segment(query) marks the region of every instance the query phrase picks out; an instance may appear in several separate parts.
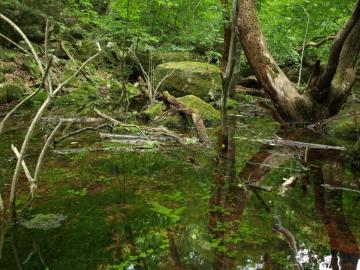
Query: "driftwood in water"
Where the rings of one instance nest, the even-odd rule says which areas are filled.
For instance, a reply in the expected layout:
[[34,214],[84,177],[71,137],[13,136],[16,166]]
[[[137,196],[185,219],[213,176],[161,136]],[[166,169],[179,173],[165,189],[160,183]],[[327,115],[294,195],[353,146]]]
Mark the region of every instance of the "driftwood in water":
[[174,142],[178,141],[171,137],[162,135],[139,135],[119,134],[101,133],[99,134],[102,139],[106,139],[125,140],[129,141],[134,140],[153,141],[168,142]]
[[244,137],[234,137],[238,139],[243,139],[270,145],[275,146],[282,146],[293,147],[309,149],[315,149],[332,150],[345,151],[347,147],[339,146],[324,145],[322,144],[310,143],[280,139],[282,138],[263,140],[265,139],[252,139]]
[[68,138],[76,135],[81,133],[85,131],[98,131],[100,129],[105,128],[107,127],[112,128],[112,126],[108,124],[103,124],[97,127],[86,127],[67,134],[58,139],[54,140],[54,144],[56,144]]
[[197,134],[199,141],[206,144],[210,144],[210,141],[208,136],[206,130],[204,123],[199,114],[185,105],[176,100],[176,98],[172,96],[167,92],[162,93],[164,94],[159,95],[159,98],[167,104],[171,105],[172,106],[178,111],[184,114],[190,118],[191,118],[195,126]]
[[42,117],[41,120],[46,122],[55,123],[61,122],[64,123],[95,123],[104,122],[104,119],[102,118],[93,118],[89,117],[77,118],[71,118],[53,117]]

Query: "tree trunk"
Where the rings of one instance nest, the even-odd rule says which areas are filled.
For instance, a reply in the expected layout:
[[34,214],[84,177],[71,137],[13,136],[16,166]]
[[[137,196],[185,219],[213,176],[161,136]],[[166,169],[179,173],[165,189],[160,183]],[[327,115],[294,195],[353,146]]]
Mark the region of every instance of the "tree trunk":
[[346,99],[355,81],[356,61],[359,53],[360,45],[359,41],[360,37],[360,0],[357,1],[355,9],[351,17],[345,25],[343,29],[339,32],[330,51],[328,63],[325,69],[312,84],[313,88],[303,94],[298,93],[295,85],[287,77],[273,58],[266,46],[265,40],[260,28],[256,12],[255,0],[240,0],[239,5],[238,26],[240,41],[242,45],[246,56],[258,80],[272,100],[275,109],[282,120],[288,123],[304,123],[317,121],[331,116],[337,113]]

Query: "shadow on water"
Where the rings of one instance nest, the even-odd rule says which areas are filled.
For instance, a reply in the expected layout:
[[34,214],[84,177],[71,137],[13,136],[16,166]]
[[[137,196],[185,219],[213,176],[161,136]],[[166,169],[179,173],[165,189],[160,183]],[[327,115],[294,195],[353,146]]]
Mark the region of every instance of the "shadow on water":
[[[237,137],[238,130],[229,126],[227,141],[219,141],[215,155],[204,154],[197,150],[175,151],[166,154],[160,153],[84,154],[62,159],[52,156],[46,165],[53,169],[59,167],[56,175],[45,172],[48,181],[34,206],[33,213],[54,212],[65,214],[68,218],[61,227],[46,231],[7,226],[0,262],[0,269],[131,269],[224,269],[264,270],[301,269],[326,269],[358,270],[359,262],[360,210],[356,203],[359,199],[359,194],[340,187],[349,187],[350,179],[341,153],[328,150],[298,149],[265,145],[256,145],[260,150],[242,163],[238,163],[247,143]],[[299,131],[278,131],[279,136],[293,140],[305,140],[309,138],[309,133]],[[282,186],[283,181],[295,175],[298,181],[284,190]],[[295,241],[297,254],[293,254],[292,235]],[[281,226],[282,230],[274,230],[274,225]]]

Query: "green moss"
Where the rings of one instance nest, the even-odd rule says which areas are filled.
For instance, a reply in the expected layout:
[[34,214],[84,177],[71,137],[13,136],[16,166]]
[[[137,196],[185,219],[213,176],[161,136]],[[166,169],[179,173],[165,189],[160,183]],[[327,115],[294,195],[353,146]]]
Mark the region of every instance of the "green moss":
[[[193,110],[200,115],[206,125],[215,125],[219,123],[220,119],[220,112],[218,111],[209,104],[197,97],[192,95],[181,97],[176,100],[183,104],[187,107]],[[166,108],[165,104],[162,102],[155,104],[149,108],[144,112],[145,117],[149,120],[158,122],[160,124],[168,127],[179,128],[183,127],[186,125],[191,124],[183,116],[178,113],[175,115],[162,115]]]
[[233,99],[229,99],[227,102],[227,109],[230,110],[235,110],[237,109],[239,105],[238,101],[237,101]]
[[3,48],[0,46],[0,59],[4,61],[11,61],[15,59],[16,55],[16,53],[12,50],[10,50]]
[[221,79],[220,70],[217,66],[206,63],[198,62],[192,62],[172,62],[161,64],[156,68],[155,73],[156,81],[158,82],[166,76],[170,76],[161,84],[160,90],[165,91],[165,90],[176,96],[182,96],[187,94],[191,94],[204,99],[214,99],[215,97],[220,95],[221,87]]
[[160,102],[153,105],[146,110],[145,110],[143,114],[147,119],[148,120],[153,120],[158,116],[166,109],[166,105],[162,102]]
[[0,73],[0,83],[4,82],[5,80],[5,75],[2,73]]
[[214,107],[197,97],[192,95],[188,95],[183,97],[177,98],[178,101],[198,113],[205,123],[210,125],[214,125],[220,122],[220,112],[215,109]]
[[6,103],[11,101],[18,100],[20,99],[24,92],[23,87],[19,85],[10,83],[8,83],[6,84],[0,85],[0,103]]
[[35,60],[34,60],[33,56],[28,55],[24,57],[23,61],[23,65],[27,71],[28,70],[34,77],[39,78],[41,77],[41,73],[39,69],[39,67]]
[[16,71],[16,67],[15,64],[11,63],[4,63],[4,64],[0,66],[0,72],[5,73],[12,73]]

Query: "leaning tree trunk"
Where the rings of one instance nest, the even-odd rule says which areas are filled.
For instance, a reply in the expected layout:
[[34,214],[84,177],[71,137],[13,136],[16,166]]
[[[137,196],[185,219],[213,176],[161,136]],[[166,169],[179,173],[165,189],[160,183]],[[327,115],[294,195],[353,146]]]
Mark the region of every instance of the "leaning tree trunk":
[[239,0],[239,6],[238,25],[240,40],[249,63],[254,71],[256,77],[272,100],[277,118],[283,121],[292,123],[297,122],[312,122],[329,117],[337,113],[346,99],[355,81],[356,61],[359,53],[360,43],[360,0],[357,1],[355,9],[351,17],[336,37],[330,52],[327,66],[322,73],[318,76],[310,89],[303,94],[298,93],[295,85],[287,77],[276,62],[269,51],[266,46],[265,40],[260,28],[256,13],[256,9],[255,0]]

